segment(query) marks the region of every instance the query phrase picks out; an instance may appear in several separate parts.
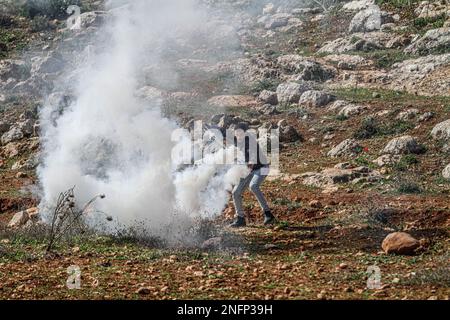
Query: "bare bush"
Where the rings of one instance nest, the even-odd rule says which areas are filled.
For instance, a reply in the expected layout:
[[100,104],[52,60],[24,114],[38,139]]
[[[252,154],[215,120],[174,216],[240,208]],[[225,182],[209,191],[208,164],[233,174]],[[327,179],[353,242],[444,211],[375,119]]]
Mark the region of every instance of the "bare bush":
[[47,252],[49,252],[54,248],[55,244],[65,236],[85,233],[86,227],[83,218],[87,213],[91,213],[93,211],[92,204],[99,198],[103,199],[105,195],[97,195],[89,201],[86,204],[82,209],[78,209],[75,204],[74,187],[61,193],[58,198],[51,220],[51,226],[48,239]]

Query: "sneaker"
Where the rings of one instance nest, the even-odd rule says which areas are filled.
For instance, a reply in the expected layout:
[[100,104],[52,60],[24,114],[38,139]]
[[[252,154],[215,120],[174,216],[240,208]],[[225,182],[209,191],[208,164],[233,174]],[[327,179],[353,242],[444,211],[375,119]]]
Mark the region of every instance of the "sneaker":
[[228,226],[234,228],[244,227],[246,226],[246,222],[244,217],[237,217],[235,221]]
[[274,215],[270,212],[272,211],[265,211],[264,214],[264,225],[274,224],[272,223],[274,223],[276,219]]

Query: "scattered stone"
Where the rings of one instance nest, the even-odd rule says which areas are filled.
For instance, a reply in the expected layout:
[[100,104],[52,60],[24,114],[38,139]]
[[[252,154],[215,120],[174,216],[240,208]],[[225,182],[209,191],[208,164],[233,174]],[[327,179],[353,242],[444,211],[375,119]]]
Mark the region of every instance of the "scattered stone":
[[310,84],[308,84],[304,82],[300,83],[292,82],[286,82],[288,83],[284,83],[280,84],[277,88],[277,92],[278,100],[281,103],[296,103],[299,101],[300,97],[304,92],[309,90],[311,89],[309,85]]
[[327,156],[332,157],[338,157],[343,156],[354,155],[360,153],[362,150],[362,148],[355,139],[346,139],[336,146],[331,150],[327,153]]
[[136,290],[137,295],[138,294],[143,295],[147,295],[151,294],[151,288],[149,287],[141,287]]
[[33,207],[35,208],[30,208],[26,210],[18,212],[15,214],[8,224],[9,229],[10,228],[17,228],[22,226],[26,224],[29,220],[33,221],[37,221],[38,220],[39,212],[38,208]]
[[312,208],[322,208],[322,205],[320,201],[316,200],[311,200],[313,201],[310,201],[308,205]]
[[436,125],[432,130],[431,134],[435,139],[442,140],[450,141],[450,119]]
[[319,173],[315,172],[308,172],[301,175],[303,179],[303,184],[310,186],[332,190],[331,186],[332,187],[336,185],[336,184],[347,183],[359,178],[364,177],[369,181],[373,182],[378,180],[382,177],[378,171],[372,170],[366,167],[357,167],[355,168],[347,169],[331,168],[325,169]]
[[334,99],[333,96],[330,95],[322,91],[314,90],[308,90],[302,94],[299,100],[299,104],[308,106],[309,107],[319,107],[323,106],[327,104]]
[[382,14],[380,8],[376,5],[372,4],[365,9],[358,12],[353,18],[350,23],[349,30],[350,33],[361,32],[370,32],[380,30],[382,23]]
[[426,112],[420,116],[417,121],[419,122],[423,122],[431,120],[434,116],[434,113],[432,112]]
[[4,133],[1,137],[1,141],[2,145],[5,145],[11,142],[17,141],[23,139],[24,136],[22,130],[17,126],[13,126],[8,132]]
[[386,236],[382,243],[382,248],[386,254],[390,254],[409,255],[414,254],[416,249],[420,248],[420,242],[409,234],[404,232],[394,232]]
[[448,180],[450,180],[450,164],[448,164],[444,169],[442,172],[443,179],[444,178]]
[[384,154],[386,155],[382,155],[373,161],[373,163],[380,167],[383,167],[392,165],[400,161],[401,157],[400,155],[392,154]]
[[258,99],[259,98],[262,101],[267,104],[273,105],[277,105],[278,104],[278,100],[276,92],[265,90],[263,90],[259,95]]
[[356,1],[351,1],[343,5],[342,9],[348,11],[360,11],[366,9],[370,6],[374,4],[374,0],[354,0]]
[[438,51],[441,49],[448,49],[450,46],[450,27],[444,27],[436,29],[428,30],[421,38],[414,42],[410,45],[404,50],[407,53],[411,53],[418,54],[416,53],[427,54],[431,53],[434,51]]
[[326,60],[334,64],[336,64],[338,69],[345,70],[356,70],[356,69],[369,67],[373,65],[373,62],[362,57],[358,55],[340,54],[332,54],[325,57],[323,58]]
[[300,55],[291,54],[281,56],[277,59],[277,63],[286,73],[291,74],[295,74],[295,80],[316,81],[325,81],[334,77],[334,72],[330,69],[323,66],[319,63],[310,59],[308,59]]
[[382,152],[388,154],[408,154],[410,153],[415,154],[419,154],[424,152],[424,147],[418,144],[415,138],[407,135],[408,136],[404,136],[392,139],[385,147]]
[[406,60],[402,62],[394,64],[384,79],[390,89],[402,91],[407,91],[411,93],[430,96],[437,95],[448,95],[450,88],[447,75],[449,71],[450,53],[437,55],[427,55],[419,58]]
[[258,112],[264,115],[274,115],[279,113],[279,112],[276,107],[276,106],[268,104],[266,104],[256,109]]
[[269,250],[274,250],[279,249],[279,245],[278,247],[276,244],[267,243],[269,244],[265,244],[264,247],[264,249]]
[[358,115],[367,110],[367,107],[359,105],[350,104],[347,104],[339,111],[338,115],[347,118]]
[[281,128],[280,129],[280,142],[284,142],[288,143],[300,141],[304,141],[302,137],[295,128],[289,125],[286,126]]
[[396,118],[398,120],[406,121],[411,120],[417,117],[419,113],[419,110],[415,108],[411,108],[411,109],[406,110],[399,113]]

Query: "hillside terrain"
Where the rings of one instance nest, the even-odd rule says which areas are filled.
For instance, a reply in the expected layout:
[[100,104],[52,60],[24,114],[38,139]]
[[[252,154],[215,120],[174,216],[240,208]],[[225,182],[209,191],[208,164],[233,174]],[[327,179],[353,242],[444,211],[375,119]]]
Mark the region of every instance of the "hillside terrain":
[[[114,9],[106,11],[103,1],[73,1],[81,7],[81,29],[67,29],[66,2],[44,8],[31,6],[32,1],[0,1],[0,299],[7,299],[423,299],[450,299],[449,253],[450,201],[450,3],[446,1],[387,0],[327,1],[203,1],[215,15],[208,32],[183,46],[175,45],[162,55],[162,63],[143,65],[137,95],[147,101],[158,101],[165,116],[187,129],[198,119],[225,129],[244,123],[251,128],[280,129],[280,175],[268,177],[262,188],[278,221],[274,227],[263,227],[260,209],[253,195],[247,191],[243,202],[250,222],[247,228],[233,230],[225,227],[235,214],[231,200],[219,218],[205,223],[204,232],[195,245],[174,247],[130,235],[111,236],[87,233],[60,243],[53,254],[46,253],[47,235],[32,213],[39,204],[39,182],[37,170],[42,157],[40,111],[44,104],[53,106],[55,114],[62,113],[76,97],[69,84],[72,79],[62,76],[68,65],[77,66],[94,43],[109,36],[100,32],[102,25],[112,18]],[[406,254],[390,254],[381,246],[385,237],[392,232],[407,232],[417,243],[415,250]],[[66,289],[67,268],[72,265],[81,266],[81,290]],[[367,287],[370,266],[379,267],[382,285],[374,289]]]

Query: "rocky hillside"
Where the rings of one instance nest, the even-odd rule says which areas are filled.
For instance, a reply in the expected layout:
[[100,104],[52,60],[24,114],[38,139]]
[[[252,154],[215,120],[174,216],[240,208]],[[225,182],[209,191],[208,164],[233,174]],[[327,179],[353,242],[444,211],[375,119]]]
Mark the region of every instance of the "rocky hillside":
[[[239,295],[229,282],[230,290],[209,292],[211,297],[290,298],[361,298],[368,297],[413,298],[449,298],[448,277],[442,274],[441,259],[448,258],[448,230],[450,223],[450,6],[447,1],[383,0],[335,1],[235,1],[204,1],[217,15],[210,28],[206,47],[192,44],[176,48],[164,56],[164,65],[144,65],[137,95],[148,101],[160,100],[164,114],[189,128],[193,120],[201,119],[225,129],[240,123],[252,128],[279,128],[281,141],[281,175],[269,179],[263,187],[281,224],[274,229],[261,234],[259,209],[251,194],[246,195],[245,202],[253,228],[240,232],[241,236],[263,251],[251,252],[266,262],[260,265],[256,259],[247,261],[248,271],[268,268],[301,272],[301,260],[318,274],[330,269],[330,274],[319,276],[317,281],[323,285],[340,279],[341,283],[329,289],[299,289],[317,276],[312,274],[291,279],[286,271],[278,279],[282,285],[273,285],[269,278],[258,296],[252,295],[253,287],[245,285]],[[0,224],[5,231],[4,246],[11,249],[8,224],[15,213],[37,205],[39,188],[36,172],[40,157],[40,133],[39,110],[44,103],[53,105],[55,114],[63,112],[75,98],[66,74],[67,66],[82,63],[94,43],[110,35],[99,33],[103,24],[114,17],[114,9],[106,12],[102,1],[81,1],[81,28],[73,31],[67,27],[65,5],[41,8],[30,1],[3,1],[0,13]],[[406,231],[420,241],[420,258],[386,258],[380,243],[391,231]],[[374,293],[364,291],[361,278],[351,278],[353,270],[361,276],[368,264],[376,260],[382,266],[386,262],[387,286]],[[0,296],[26,297],[37,292],[14,289],[16,282],[8,278],[11,289],[0,282]],[[157,292],[156,297],[192,297],[188,290],[170,288]],[[196,270],[201,267],[201,258],[190,266],[160,262],[164,267]],[[218,281],[201,282],[201,276],[194,276],[203,294]],[[0,245],[0,270],[13,267],[2,256]],[[23,215],[11,227],[18,227],[32,218]],[[223,214],[223,220],[233,217],[232,203]],[[75,258],[85,263],[88,256],[71,251]],[[156,277],[155,286],[166,287],[164,279]],[[281,261],[275,257],[277,249],[285,255]],[[414,277],[419,268],[425,270],[420,279]],[[229,269],[216,266],[219,272],[238,272]],[[301,253],[308,252],[317,260],[309,260]],[[36,265],[45,264],[45,259],[37,259]],[[91,293],[80,293],[80,297],[91,297]],[[103,295],[112,296],[105,287]],[[166,64],[171,66],[170,72],[163,68]],[[47,297],[39,291],[37,297]],[[296,290],[289,286],[293,280]],[[441,279],[433,282],[433,275]]]

